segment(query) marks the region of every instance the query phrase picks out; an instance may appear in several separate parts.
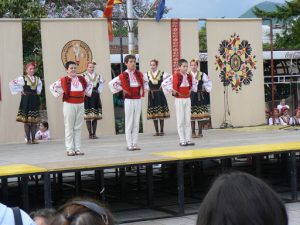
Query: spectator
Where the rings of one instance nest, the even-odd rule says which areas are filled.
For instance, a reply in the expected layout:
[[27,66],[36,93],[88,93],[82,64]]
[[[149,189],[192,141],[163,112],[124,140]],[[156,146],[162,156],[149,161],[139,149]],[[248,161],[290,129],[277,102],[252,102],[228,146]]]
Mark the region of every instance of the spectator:
[[[0,224],[3,225],[17,225],[21,224],[26,225],[35,225],[35,224],[28,214],[27,214],[22,210],[21,210],[18,208],[10,208],[0,203]],[[17,218],[17,221],[15,221],[15,218]]]
[[30,214],[36,224],[37,225],[49,225],[56,214],[56,211],[54,209],[50,209],[46,208],[44,209],[40,209]]
[[261,180],[251,175],[240,172],[234,172],[236,173],[223,174],[215,181],[202,203],[198,214],[197,225],[275,225],[288,225],[288,219],[286,210],[283,203],[272,189]]
[[104,207],[99,203],[94,200],[86,199],[80,200],[74,199],[62,206],[59,210],[59,214],[52,220],[51,225],[89,225],[113,225],[115,224],[112,216],[110,212]]
[[284,107],[289,109],[290,108],[287,104],[286,106],[286,101],[287,100],[283,99],[281,100],[279,105],[277,105],[277,109],[279,110],[279,113],[282,113],[282,108]]

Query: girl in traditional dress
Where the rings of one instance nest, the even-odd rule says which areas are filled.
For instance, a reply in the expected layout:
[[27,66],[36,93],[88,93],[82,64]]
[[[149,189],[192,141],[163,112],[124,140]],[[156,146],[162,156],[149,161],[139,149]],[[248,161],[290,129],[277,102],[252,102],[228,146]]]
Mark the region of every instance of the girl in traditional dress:
[[[198,81],[197,92],[192,92],[191,95],[191,114],[192,138],[201,137],[203,137],[202,132],[202,121],[207,120],[209,120],[210,116],[208,111],[209,99],[209,92],[211,91],[212,85],[211,81],[208,76],[204,73],[200,72],[198,69],[199,64],[197,60],[194,59],[190,61],[191,73],[194,79]],[[196,135],[195,127],[196,125],[196,121],[198,121],[198,135]]]
[[295,116],[290,118],[290,125],[294,125],[299,126],[300,124],[300,109],[299,108],[295,110]]
[[283,107],[281,110],[282,114],[281,118],[280,116],[281,125],[290,125],[290,119],[289,112],[289,108],[287,108]]
[[[273,114],[269,119],[269,125],[279,125],[281,124],[281,120],[279,116],[279,111],[276,107],[273,111]],[[273,116],[274,114],[274,119],[273,121]]]
[[[154,59],[150,61],[150,71],[147,72],[146,75],[148,77],[149,83],[149,87],[150,89],[148,95],[148,100],[147,119],[152,119],[153,120],[156,133],[155,132],[154,136],[164,136],[164,119],[170,117],[170,115],[167,101],[161,87],[161,82],[169,76],[168,74],[162,71],[158,70],[158,60]],[[160,122],[160,133],[159,130],[158,119]]]
[[24,123],[24,128],[27,140],[26,144],[39,144],[35,139],[35,134],[37,129],[37,125],[40,121],[40,115],[39,111],[40,103],[39,95],[41,94],[42,88],[42,83],[39,77],[34,75],[36,67],[36,62],[31,62],[26,65],[25,69],[26,71],[26,75],[22,75],[16,79],[12,80],[9,84],[10,90],[13,95],[21,93],[21,100],[17,116],[16,121]]
[[102,106],[100,97],[100,93],[103,91],[104,83],[105,82],[102,76],[94,72],[96,63],[94,62],[88,62],[87,67],[87,71],[83,75],[87,80],[93,83],[93,89],[91,97],[85,96],[84,106],[85,108],[85,118],[87,127],[89,134],[89,138],[92,139],[97,139],[96,133],[97,125],[97,120],[103,119],[102,118]]

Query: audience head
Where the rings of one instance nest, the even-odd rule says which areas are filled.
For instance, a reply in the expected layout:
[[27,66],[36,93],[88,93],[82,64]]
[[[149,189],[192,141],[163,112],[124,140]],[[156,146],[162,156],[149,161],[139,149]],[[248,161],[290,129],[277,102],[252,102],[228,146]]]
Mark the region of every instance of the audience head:
[[62,206],[58,211],[59,212],[55,218],[52,221],[51,225],[113,225],[115,224],[112,216],[110,212],[103,206],[98,202],[94,200],[88,199],[74,199]]
[[287,115],[289,114],[289,109],[287,107],[283,107],[281,110],[282,114],[286,116]]
[[35,221],[36,225],[49,225],[52,220],[56,214],[56,211],[54,209],[50,209],[46,208],[44,209],[40,209],[30,214],[33,220]]
[[300,117],[300,109],[298,107],[295,111],[295,115],[296,117]]
[[197,225],[277,225],[288,225],[288,219],[286,210],[283,203],[272,189],[261,180],[251,175],[240,172],[236,172],[232,173],[224,174],[217,178],[202,203],[200,209],[198,216]]
[[281,99],[280,103],[282,106],[286,105],[286,100],[285,99]]
[[279,115],[279,110],[276,108],[274,108],[273,113],[274,117],[278,117]]

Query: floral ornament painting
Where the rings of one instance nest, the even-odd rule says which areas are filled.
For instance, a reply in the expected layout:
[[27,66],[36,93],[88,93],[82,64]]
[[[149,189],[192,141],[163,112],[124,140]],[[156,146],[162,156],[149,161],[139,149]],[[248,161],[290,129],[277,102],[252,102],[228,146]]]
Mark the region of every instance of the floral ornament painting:
[[218,51],[219,51],[219,55],[215,56],[215,60],[216,70],[220,72],[219,76],[224,86],[228,86],[231,85],[232,89],[238,93],[242,88],[242,84],[249,85],[252,80],[253,75],[252,70],[256,68],[256,55],[251,55],[252,51],[251,44],[246,40],[241,40],[239,36],[235,32],[228,40],[224,40],[220,43]]

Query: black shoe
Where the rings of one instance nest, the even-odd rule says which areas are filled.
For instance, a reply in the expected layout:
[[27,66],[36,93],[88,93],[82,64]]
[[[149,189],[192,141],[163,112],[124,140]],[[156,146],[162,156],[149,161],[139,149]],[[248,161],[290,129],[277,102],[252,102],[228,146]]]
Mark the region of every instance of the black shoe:
[[196,144],[193,142],[189,141],[185,144],[189,146],[194,146]]
[[187,143],[183,142],[181,142],[180,141],[179,146],[187,146]]

